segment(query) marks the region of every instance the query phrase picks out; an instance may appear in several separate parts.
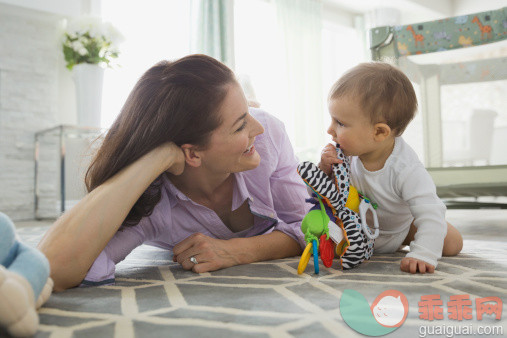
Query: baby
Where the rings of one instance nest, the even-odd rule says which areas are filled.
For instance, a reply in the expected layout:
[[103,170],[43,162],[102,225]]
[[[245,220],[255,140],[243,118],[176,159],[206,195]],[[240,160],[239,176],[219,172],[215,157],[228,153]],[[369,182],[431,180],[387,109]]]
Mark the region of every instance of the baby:
[[[400,267],[402,271],[413,273],[433,273],[439,257],[457,255],[462,249],[462,237],[458,230],[444,220],[446,207],[436,194],[436,189],[431,177],[413,150],[401,137],[402,133],[415,114],[417,107],[417,99],[410,81],[400,70],[386,63],[373,62],[360,64],[350,70],[333,85],[328,100],[328,106],[332,121],[327,131],[350,159],[351,184],[378,206],[377,213],[380,230],[380,234],[375,243],[375,253],[392,253],[398,250],[401,245],[410,245],[410,251],[401,261]],[[329,144],[323,149],[319,167],[330,176],[332,164],[340,162],[337,158],[334,144]]]

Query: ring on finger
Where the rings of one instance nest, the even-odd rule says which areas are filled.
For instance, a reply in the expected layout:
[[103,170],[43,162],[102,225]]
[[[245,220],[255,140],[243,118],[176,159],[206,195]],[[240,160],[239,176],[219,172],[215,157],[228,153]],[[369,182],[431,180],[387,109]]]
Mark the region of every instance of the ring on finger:
[[198,265],[198,263],[197,259],[193,256],[192,256],[189,258],[190,262],[191,262],[196,265],[197,263]]

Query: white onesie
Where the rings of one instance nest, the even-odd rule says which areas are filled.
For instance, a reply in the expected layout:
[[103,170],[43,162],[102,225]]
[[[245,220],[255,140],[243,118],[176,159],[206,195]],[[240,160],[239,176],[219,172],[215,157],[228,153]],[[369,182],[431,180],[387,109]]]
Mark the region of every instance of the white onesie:
[[403,242],[409,231],[412,221],[417,229],[414,240],[410,244],[410,251],[406,256],[422,260],[436,267],[437,261],[441,257],[444,239],[447,232],[447,224],[445,220],[446,207],[436,194],[436,190],[433,180],[422,164],[413,150],[401,137],[396,137],[392,154],[388,158],[383,168],[373,172],[365,169],[360,159],[356,156],[351,157],[351,182],[357,189],[362,194],[378,205],[377,214],[380,230],[380,234],[375,242],[374,253],[388,253],[395,252]]

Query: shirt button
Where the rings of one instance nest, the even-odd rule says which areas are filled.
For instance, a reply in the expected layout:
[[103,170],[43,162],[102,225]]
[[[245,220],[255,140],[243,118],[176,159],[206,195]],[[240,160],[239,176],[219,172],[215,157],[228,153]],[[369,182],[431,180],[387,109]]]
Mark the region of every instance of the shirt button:
[[274,217],[274,213],[270,213],[269,216],[269,217],[273,218]]

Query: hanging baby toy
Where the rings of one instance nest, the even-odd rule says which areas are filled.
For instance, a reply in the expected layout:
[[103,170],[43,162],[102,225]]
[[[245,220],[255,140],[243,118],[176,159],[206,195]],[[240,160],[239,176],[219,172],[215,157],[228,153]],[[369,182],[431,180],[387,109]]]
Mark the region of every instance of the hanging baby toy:
[[[319,252],[323,263],[326,267],[330,267],[334,256],[333,249],[333,241],[336,246],[336,253],[340,259],[342,269],[350,269],[362,263],[365,259],[369,260],[373,252],[374,241],[379,235],[378,221],[374,207],[368,199],[360,195],[354,187],[349,184],[349,162],[337,144],[336,150],[338,158],[343,163],[333,165],[333,178],[329,177],[313,163],[306,161],[301,163],[297,169],[299,174],[305,182],[313,191],[312,198],[307,200],[315,205],[304,218],[301,226],[307,245],[301,257],[298,267],[298,275],[303,273],[313,252],[315,273],[319,274]],[[369,210],[372,214],[374,234],[366,222],[366,215]]]

